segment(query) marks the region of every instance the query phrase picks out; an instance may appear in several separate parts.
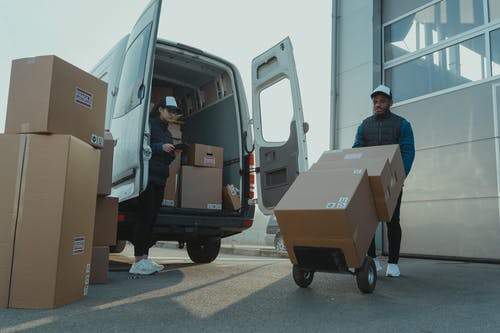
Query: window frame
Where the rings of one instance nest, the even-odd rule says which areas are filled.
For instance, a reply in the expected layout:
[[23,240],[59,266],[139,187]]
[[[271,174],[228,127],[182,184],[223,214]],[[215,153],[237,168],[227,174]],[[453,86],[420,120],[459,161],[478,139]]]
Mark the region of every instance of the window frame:
[[467,40],[483,35],[485,43],[486,73],[486,77],[483,79],[462,84],[457,85],[452,87],[432,92],[407,99],[395,102],[394,105],[400,105],[412,102],[429,97],[443,94],[468,87],[486,82],[486,81],[498,79],[500,75],[492,76],[492,65],[490,32],[500,29],[500,20],[490,21],[489,0],[483,0],[483,15],[485,20],[483,24],[479,26],[456,35],[448,39],[438,42],[434,44],[385,62],[385,37],[384,32],[386,27],[398,21],[443,1],[451,1],[449,0],[433,0],[426,4],[416,8],[396,18],[383,23],[380,30],[381,36],[381,66],[382,82],[386,82],[386,71],[393,68],[430,54],[459,44]]

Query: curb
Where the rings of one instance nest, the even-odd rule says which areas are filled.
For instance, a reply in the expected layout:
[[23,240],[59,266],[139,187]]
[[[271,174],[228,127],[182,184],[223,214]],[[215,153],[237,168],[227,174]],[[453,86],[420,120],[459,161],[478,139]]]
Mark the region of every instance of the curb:
[[[242,246],[226,245],[222,244],[219,253],[224,254],[251,256],[276,257],[274,258],[289,258],[288,253],[284,252],[280,252],[276,251],[273,247],[268,247],[266,248],[258,246]],[[167,248],[178,249],[177,243],[160,241],[155,244],[156,247],[163,248]]]

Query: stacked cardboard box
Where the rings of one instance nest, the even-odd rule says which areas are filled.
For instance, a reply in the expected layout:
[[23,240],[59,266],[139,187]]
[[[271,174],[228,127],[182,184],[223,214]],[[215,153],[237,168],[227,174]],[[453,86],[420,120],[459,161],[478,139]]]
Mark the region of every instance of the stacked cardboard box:
[[378,220],[388,221],[392,215],[404,180],[404,170],[398,145],[392,145],[325,152],[318,161],[308,172],[300,174],[274,210],[282,234],[291,260],[295,264],[301,264],[296,256],[301,248],[316,248],[340,250],[348,267],[357,268],[361,266],[375,232]]
[[2,174],[0,217],[0,307],[37,308],[55,308],[79,299],[88,293],[98,177],[100,150],[104,141],[104,119],[107,87],[105,83],[55,56],[44,56],[33,58],[14,60],[12,67],[5,131],[0,137],[0,167]]
[[90,280],[90,284],[104,284],[108,282],[107,274],[109,267],[109,246],[116,244],[118,212],[118,199],[110,196],[112,184],[112,169],[113,163],[114,141],[111,133],[105,132],[103,149],[101,151],[101,157],[99,169],[99,177],[94,227]]
[[186,208],[213,209],[218,210],[222,209],[222,179],[223,157],[223,148],[219,147],[200,144],[192,144],[187,152],[187,165],[182,165],[181,176],[181,186],[180,197],[181,207]]
[[[181,151],[176,151],[176,157],[172,162],[169,167],[169,176],[166,183],[163,202],[163,206],[175,207],[179,207],[179,194],[180,182],[181,160]],[[168,129],[172,135],[173,143],[177,144],[182,142],[181,124],[169,123],[168,125]]]

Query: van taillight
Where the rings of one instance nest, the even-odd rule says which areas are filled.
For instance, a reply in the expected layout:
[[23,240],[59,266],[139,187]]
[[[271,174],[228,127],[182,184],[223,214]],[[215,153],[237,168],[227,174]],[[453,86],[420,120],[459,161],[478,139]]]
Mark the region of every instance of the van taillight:
[[246,220],[244,221],[243,222],[243,226],[248,228],[252,226],[253,224],[253,220]]
[[255,194],[255,170],[254,155],[252,152],[249,156],[249,167],[250,171],[249,176],[249,198],[252,199],[254,198]]
[[118,222],[124,222],[125,220],[125,214],[118,214]]

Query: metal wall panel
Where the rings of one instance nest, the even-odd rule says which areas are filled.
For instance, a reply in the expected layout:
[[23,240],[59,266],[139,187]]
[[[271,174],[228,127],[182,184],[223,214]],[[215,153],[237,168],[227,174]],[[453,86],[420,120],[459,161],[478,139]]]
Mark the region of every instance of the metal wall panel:
[[498,198],[482,198],[480,199],[432,200],[421,202],[403,202],[401,209],[401,222],[403,233],[401,248],[401,253],[412,254],[459,257],[491,259],[500,260],[500,232]]

